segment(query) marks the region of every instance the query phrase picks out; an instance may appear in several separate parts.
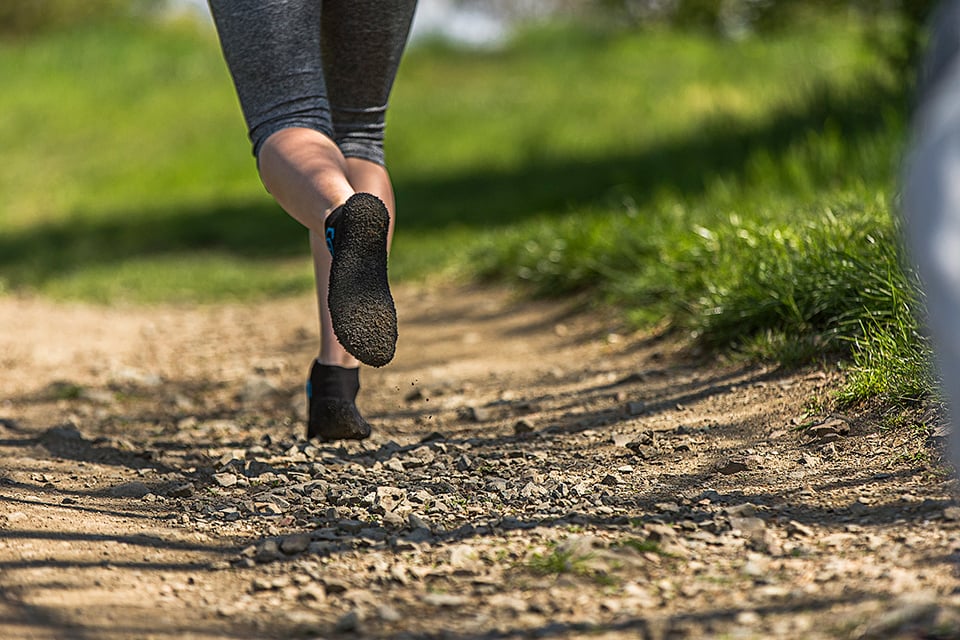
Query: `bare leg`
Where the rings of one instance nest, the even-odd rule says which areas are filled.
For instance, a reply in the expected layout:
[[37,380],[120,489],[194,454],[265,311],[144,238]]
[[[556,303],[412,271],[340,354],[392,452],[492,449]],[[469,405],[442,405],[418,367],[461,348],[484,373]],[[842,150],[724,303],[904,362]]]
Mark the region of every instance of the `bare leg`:
[[286,212],[313,232],[324,236],[324,221],[331,211],[345,202],[355,192],[347,176],[348,166],[346,160],[335,143],[327,136],[311,129],[293,127],[283,129],[271,135],[264,143],[259,156],[260,175],[264,185]]
[[260,156],[260,174],[266,187],[288,214],[306,226],[310,232],[310,241],[314,264],[321,340],[318,360],[322,363],[347,368],[359,367],[359,361],[346,351],[335,336],[327,302],[331,258],[324,239],[324,221],[331,211],[342,204],[355,192],[363,191],[378,196],[386,205],[391,218],[388,246],[392,235],[395,207],[392,186],[386,169],[377,163],[357,158],[344,158],[335,144],[326,136],[310,129],[286,128],[270,136],[263,145]]

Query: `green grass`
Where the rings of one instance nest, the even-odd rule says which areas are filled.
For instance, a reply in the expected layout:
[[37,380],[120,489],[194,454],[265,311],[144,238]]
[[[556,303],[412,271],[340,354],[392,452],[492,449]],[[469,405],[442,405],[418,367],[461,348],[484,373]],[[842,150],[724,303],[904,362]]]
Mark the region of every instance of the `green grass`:
[[[543,296],[592,291],[598,301],[620,306],[638,326],[669,323],[696,336],[706,346],[792,363],[827,357],[851,357],[846,402],[879,395],[896,402],[918,399],[929,386],[909,274],[905,275],[892,213],[909,93],[872,44],[888,25],[828,15],[758,38],[730,41],[693,33],[554,25],[527,30],[501,51],[467,52],[435,44],[412,49],[404,60],[392,99],[387,151],[400,211],[390,270],[397,281],[439,274],[522,283]],[[109,302],[250,300],[310,290],[312,277],[305,232],[273,203],[258,181],[236,100],[213,33],[188,25],[110,24],[0,43],[0,69],[6,84],[0,95],[0,142],[6,153],[0,180],[0,289]]]

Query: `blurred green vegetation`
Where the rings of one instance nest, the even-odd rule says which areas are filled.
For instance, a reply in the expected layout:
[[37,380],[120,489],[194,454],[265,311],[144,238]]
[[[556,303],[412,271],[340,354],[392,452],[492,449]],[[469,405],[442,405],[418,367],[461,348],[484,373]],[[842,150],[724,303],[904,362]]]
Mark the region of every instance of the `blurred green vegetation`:
[[8,0],[0,4],[0,37],[24,37],[50,30],[63,29],[93,22],[102,23],[106,21],[124,19],[148,9],[150,4],[147,0]]
[[[668,324],[696,335],[704,345],[792,363],[818,358],[852,358],[850,401],[883,394],[897,403],[913,399],[929,382],[915,370],[907,376],[914,386],[883,387],[882,366],[926,360],[910,273],[903,268],[892,209],[909,97],[903,67],[876,42],[895,41],[904,28],[897,14],[809,13],[789,26],[734,40],[682,29],[619,22],[529,27],[501,50],[468,51],[435,42],[409,50],[392,97],[387,150],[400,210],[390,272],[395,280],[450,276],[514,281],[546,296],[591,291],[596,301],[621,307],[639,325]],[[312,284],[306,233],[276,206],[259,183],[232,87],[213,34],[198,25],[114,22],[39,33],[27,41],[0,41],[0,70],[7,83],[0,97],[0,144],[7,151],[0,179],[0,288],[106,302],[250,300],[309,290]]]

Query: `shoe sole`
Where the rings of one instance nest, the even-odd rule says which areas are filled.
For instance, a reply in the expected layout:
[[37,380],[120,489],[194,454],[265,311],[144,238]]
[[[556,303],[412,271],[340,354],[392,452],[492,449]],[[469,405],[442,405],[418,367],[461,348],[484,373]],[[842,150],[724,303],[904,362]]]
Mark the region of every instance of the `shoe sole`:
[[307,438],[327,442],[342,440],[362,440],[370,437],[372,430],[370,425],[361,416],[353,403],[331,398],[317,398],[307,400],[310,404],[310,418],[308,422]]
[[340,220],[337,225],[329,284],[328,303],[335,335],[346,350],[363,363],[380,368],[393,360],[397,339],[397,315],[387,276],[387,237],[389,226],[389,215],[382,201],[370,194],[358,193],[351,197],[343,206]]

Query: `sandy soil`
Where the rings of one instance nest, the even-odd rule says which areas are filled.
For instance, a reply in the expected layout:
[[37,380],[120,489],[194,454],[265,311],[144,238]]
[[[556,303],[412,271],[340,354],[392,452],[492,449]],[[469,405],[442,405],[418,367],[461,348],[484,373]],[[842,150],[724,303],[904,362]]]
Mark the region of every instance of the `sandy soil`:
[[782,371],[767,367],[697,360],[676,339],[626,332],[614,318],[584,311],[579,303],[531,303],[492,289],[400,289],[401,339],[396,362],[381,370],[363,370],[361,409],[375,426],[374,437],[362,443],[321,444],[303,441],[303,382],[315,347],[312,298],[304,297],[255,305],[107,309],[8,297],[0,305],[0,638],[276,638],[299,637],[444,638],[960,638],[960,513],[957,484],[939,463],[939,443],[928,431],[865,413],[828,416],[823,409],[841,374],[832,370]]

